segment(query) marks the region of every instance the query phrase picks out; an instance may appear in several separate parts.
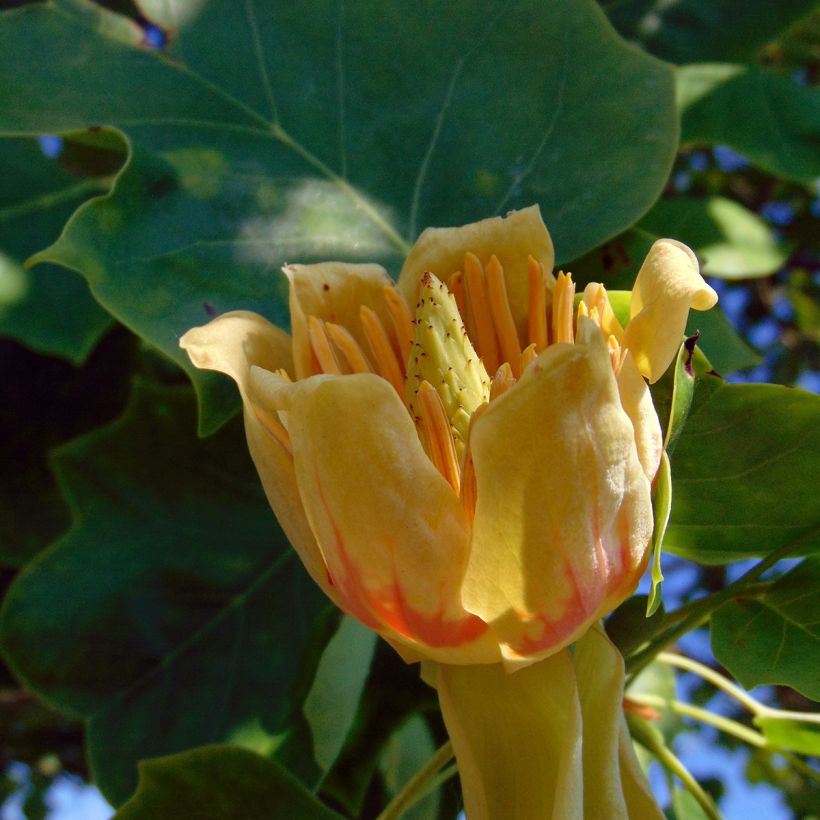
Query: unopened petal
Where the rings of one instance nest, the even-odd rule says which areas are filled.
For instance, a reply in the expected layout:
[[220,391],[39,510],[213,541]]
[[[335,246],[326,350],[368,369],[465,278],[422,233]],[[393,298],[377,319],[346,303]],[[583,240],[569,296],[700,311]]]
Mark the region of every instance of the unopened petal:
[[382,266],[371,264],[349,264],[338,262],[329,262],[320,264],[287,266],[284,271],[290,280],[290,307],[295,369],[297,378],[304,378],[316,372],[311,363],[311,350],[307,318],[313,316],[324,321],[343,326],[353,337],[362,349],[367,349],[367,340],[360,323],[360,309],[364,306],[374,311],[385,326],[390,326],[391,319],[383,293],[385,287],[393,284]]
[[606,344],[597,326],[582,317],[576,344],[551,345],[525,372],[518,384],[490,405],[474,425],[471,445],[477,483],[477,496],[471,552],[462,595],[466,608],[491,624],[504,643],[505,657],[511,665],[553,653],[577,638],[594,621],[611,610],[633,591],[644,565],[652,528],[650,485],[638,458],[632,423],[622,407]]
[[437,686],[442,712],[458,765],[467,816],[471,820],[497,820],[502,817],[520,820],[584,820],[584,788],[582,764],[582,723],[571,652],[564,650],[525,669],[509,674],[498,664],[453,667],[442,664],[437,671]]
[[506,217],[495,217],[455,228],[429,228],[422,233],[408,255],[398,281],[398,286],[410,304],[415,304],[420,280],[423,274],[429,270],[444,282],[455,272],[461,270],[467,253],[475,254],[485,268],[494,254],[502,266],[512,315],[521,338],[526,338],[529,297],[529,255],[542,264],[547,279],[551,279],[554,257],[553,243],[541,217],[539,206],[510,212]]
[[653,244],[638,274],[632,293],[629,322],[622,345],[630,350],[641,373],[653,383],[663,374],[673,359],[680,345],[690,309],[707,310],[717,303],[717,294],[700,276],[697,256],[685,245],[672,239],[660,239]]
[[279,440],[266,428],[251,400],[250,372],[255,367],[271,371],[291,368],[290,337],[259,315],[249,312],[235,312],[222,315],[207,325],[189,330],[179,342],[197,367],[224,373],[235,380],[242,396],[245,428],[249,449],[269,501],[285,533],[314,581],[333,599],[327,580],[327,571],[301,505],[291,456]]
[[423,649],[425,656],[457,663],[489,662],[499,656],[485,624],[462,608],[459,591],[469,548],[469,524],[457,495],[424,453],[411,417],[390,384],[373,374],[338,377],[317,377],[279,388],[289,392],[288,423],[301,499],[328,566],[334,586],[349,612],[390,638]]

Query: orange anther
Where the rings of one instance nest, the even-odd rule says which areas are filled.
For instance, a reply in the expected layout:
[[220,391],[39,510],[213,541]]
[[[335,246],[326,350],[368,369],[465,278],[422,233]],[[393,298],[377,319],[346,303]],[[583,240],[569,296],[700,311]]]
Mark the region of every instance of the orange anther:
[[495,372],[500,364],[495,330],[483,271],[480,260],[472,253],[466,253],[465,258],[465,274],[468,308],[472,316],[476,336],[473,340],[488,372]]
[[364,332],[380,374],[393,385],[399,395],[403,397],[404,385],[404,378],[397,358],[385,329],[376,313],[369,307],[362,305],[360,309],[360,317]]
[[314,354],[322,372],[337,375],[341,375],[341,370],[335,356],[325,329],[323,321],[314,316],[308,316],[308,328],[311,345]]
[[546,290],[544,272],[542,265],[530,255],[528,262],[529,286],[528,337],[530,344],[534,344],[536,352],[540,353],[547,347],[548,341],[547,333]]
[[521,368],[520,361],[521,349],[517,331],[510,307],[502,266],[494,254],[490,259],[485,272],[487,289],[492,316],[500,345],[502,357],[512,367],[512,375],[516,378],[520,376]]
[[422,428],[427,451],[433,463],[458,494],[460,490],[460,472],[452,429],[441,398],[435,388],[426,380],[419,385],[418,394]]
[[343,326],[327,322],[324,330],[344,357],[352,373],[373,373],[372,368],[360,346],[351,333]]

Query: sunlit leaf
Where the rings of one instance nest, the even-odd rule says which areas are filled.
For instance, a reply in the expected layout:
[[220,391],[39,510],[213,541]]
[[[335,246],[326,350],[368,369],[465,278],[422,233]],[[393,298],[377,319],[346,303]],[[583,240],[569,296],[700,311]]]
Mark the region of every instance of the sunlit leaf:
[[755,725],[759,727],[770,742],[781,748],[808,755],[820,756],[820,724],[801,720],[768,716],[756,716],[754,720]]
[[8,591],[0,619],[0,644],[7,659],[25,685],[61,709],[87,719],[90,761],[101,789],[115,805],[129,796],[136,785],[136,760],[214,742],[231,742],[270,754],[290,705],[287,697],[310,624],[324,603],[277,527],[252,470],[241,430],[236,424],[204,443],[195,439],[195,405],[189,389],[140,387],[122,419],[61,448],[54,461],[75,521],[71,532],[31,562]]
[[[278,322],[287,321],[280,264],[330,258],[381,260],[396,270],[411,241],[427,225],[457,225],[538,201],[554,238],[559,259],[572,259],[631,225],[657,198],[671,164],[677,139],[672,69],[622,42],[592,0],[451,3],[441,0],[423,6],[361,2],[226,3],[215,0],[173,4],[163,12],[175,19],[166,52],[147,49],[137,26],[82,0],[51,0],[0,16],[0,130],[64,132],[103,123],[119,128],[129,138],[133,154],[111,197],[79,212],[58,244],[37,258],[82,271],[99,301],[119,319],[190,370],[177,345],[178,336],[216,311],[252,307]],[[214,430],[237,404],[215,376],[191,372],[205,398],[204,430]]]
[[[820,700],[820,677],[815,660],[820,652],[820,558],[808,558],[776,582],[766,594],[756,599],[741,599],[725,604],[714,613],[711,620],[712,647],[716,657],[747,689],[762,684],[781,684],[790,686],[813,700]],[[787,725],[775,726],[768,724],[768,730],[790,738],[792,743],[810,743],[817,752],[816,733],[811,741],[804,732],[798,734]]]
[[710,375],[698,379],[693,403],[671,459],[674,486],[671,516],[663,548],[710,565],[769,553],[792,542],[800,542],[802,551],[818,549],[817,527],[820,520],[820,497],[814,485],[820,468],[820,397],[802,391],[773,385],[730,385]]
[[668,521],[672,500],[672,480],[669,460],[665,450],[662,454],[661,461],[653,492],[654,528],[652,538],[651,579],[651,590],[647,601],[646,612],[647,618],[657,611],[662,599],[661,586],[664,578],[661,567],[662,544]]

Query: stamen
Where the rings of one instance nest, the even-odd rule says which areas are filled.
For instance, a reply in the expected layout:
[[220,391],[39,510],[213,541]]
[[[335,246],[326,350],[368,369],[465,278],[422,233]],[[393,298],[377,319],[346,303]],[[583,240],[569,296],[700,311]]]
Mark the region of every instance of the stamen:
[[608,339],[608,344],[610,357],[612,368],[616,376],[619,374],[623,361],[623,351],[617,339],[614,335],[610,335]]
[[517,380],[514,376],[510,363],[506,362],[499,367],[492,382],[490,393],[490,402],[502,395],[514,385]]
[[522,353],[521,358],[521,364],[522,372],[539,356],[535,342],[526,348]]
[[456,302],[457,307],[463,322],[466,322],[467,316],[467,302],[464,281],[464,277],[462,271],[458,271],[451,275],[447,282],[448,288],[454,297]]
[[583,299],[578,305],[576,320],[576,322],[583,317],[589,317],[589,311]]
[[570,275],[559,271],[553,295],[552,314],[553,343],[574,343],[573,322],[573,306],[575,291],[575,285]]
[[451,426],[442,401],[437,391],[425,380],[419,385],[418,394],[422,428],[427,446],[427,452],[435,466],[451,485],[458,495],[460,488],[460,477],[458,461]]
[[343,326],[331,323],[325,323],[325,331],[342,354],[347,362],[352,373],[373,373],[372,368],[360,346],[351,333]]
[[510,308],[502,267],[497,257],[492,255],[486,269],[486,282],[490,306],[500,346],[503,359],[510,364],[513,376],[517,378],[521,373],[520,362],[521,349],[515,324]]
[[362,305],[360,309],[360,317],[367,340],[381,376],[390,382],[403,398],[404,378],[395,354],[386,332],[377,314],[369,307]]
[[529,342],[535,345],[536,352],[540,354],[548,345],[546,304],[546,290],[544,272],[542,265],[530,255],[528,260],[529,288],[528,335]]
[[337,375],[341,375],[341,370],[332,349],[322,321],[314,316],[308,316],[308,329],[312,349],[320,366],[321,372]]
[[280,368],[272,372],[274,372],[277,376],[292,384],[292,380],[288,372],[284,368]]
[[478,351],[488,372],[494,372],[499,367],[499,357],[495,331],[485,285],[484,274],[480,261],[474,254],[468,252],[465,256],[465,274],[468,306],[473,319]]
[[461,490],[460,495],[463,508],[471,521],[474,517],[477,499],[477,486],[474,463],[470,446],[470,439],[474,424],[487,408],[488,404],[484,403],[478,407],[472,415],[468,429],[465,453],[461,473]]
[[408,307],[401,293],[393,286],[384,287],[383,293],[390,314],[398,342],[400,355],[400,363],[402,367],[402,373],[406,372],[407,363],[412,349],[413,339],[413,319]]
[[264,408],[253,403],[252,407],[255,415],[264,428],[292,455],[292,447],[289,435],[284,426],[279,419]]

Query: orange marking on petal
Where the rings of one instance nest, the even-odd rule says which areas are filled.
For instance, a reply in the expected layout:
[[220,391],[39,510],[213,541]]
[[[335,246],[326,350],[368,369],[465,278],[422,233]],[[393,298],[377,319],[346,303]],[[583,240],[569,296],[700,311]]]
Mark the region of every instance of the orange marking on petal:
[[490,259],[485,272],[487,289],[490,307],[503,359],[511,365],[513,377],[518,378],[521,372],[521,349],[517,331],[510,307],[502,266],[494,254]]
[[255,416],[269,434],[279,442],[287,451],[292,457],[292,446],[289,434],[284,426],[276,416],[259,405],[253,404],[252,408]]
[[332,348],[324,326],[324,322],[314,316],[308,316],[308,328],[311,346],[312,350],[316,357],[322,372],[337,375],[341,375],[341,370]]
[[357,341],[346,328],[338,324],[326,323],[325,328],[326,332],[346,360],[352,373],[372,373],[373,369]]
[[495,329],[485,283],[484,271],[478,258],[473,253],[466,253],[465,258],[465,274],[468,305],[475,327],[475,340],[479,354],[483,361],[488,372],[495,372],[499,365],[499,355]]
[[441,398],[435,388],[426,380],[421,382],[418,389],[419,408],[421,413],[421,422],[428,455],[435,466],[451,485],[458,495],[460,488],[460,472],[451,425]]
[[377,314],[369,307],[362,305],[360,309],[360,317],[365,335],[367,339],[381,376],[391,383],[401,397],[403,397],[404,378],[395,353],[392,347],[388,336]]
[[406,373],[407,365],[413,345],[413,318],[402,294],[394,286],[386,286],[383,292],[397,338],[402,372]]
[[[528,338],[531,345],[535,345],[535,352],[540,353],[548,346],[546,304],[546,287],[543,266],[536,260],[531,255],[528,260],[529,288],[528,327]],[[526,367],[522,363],[522,370]]]

